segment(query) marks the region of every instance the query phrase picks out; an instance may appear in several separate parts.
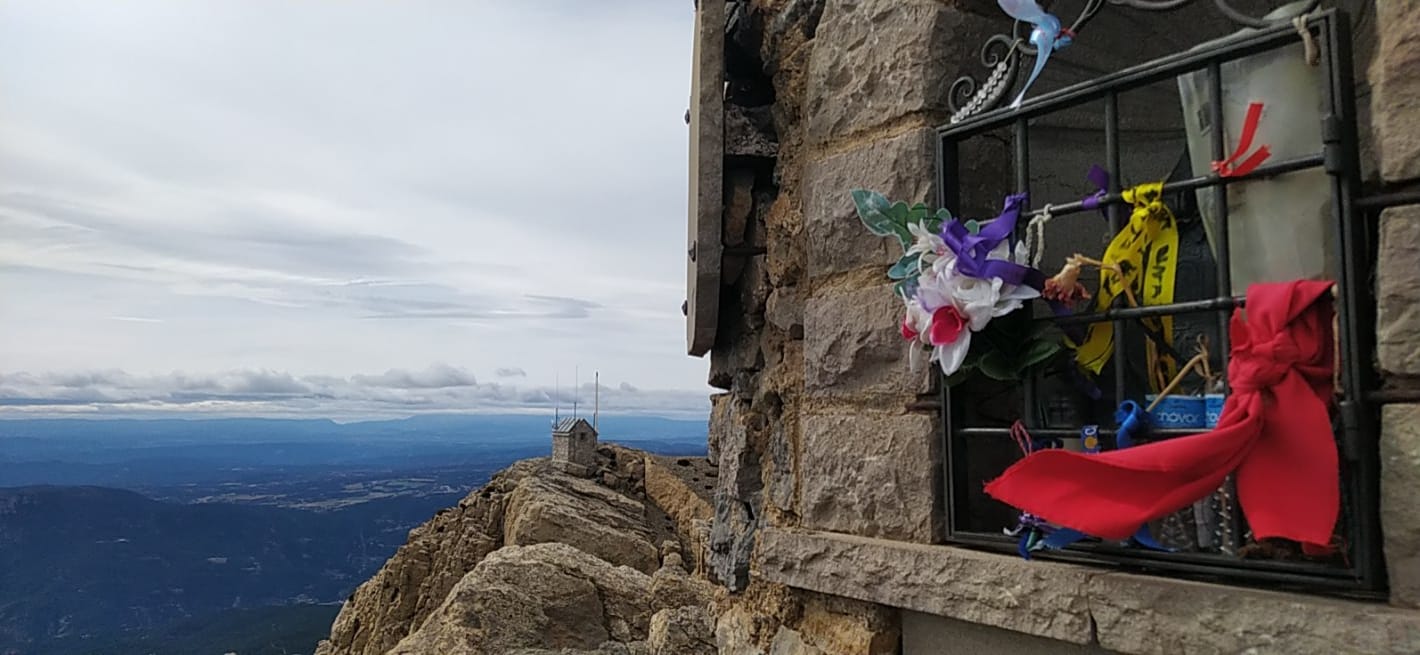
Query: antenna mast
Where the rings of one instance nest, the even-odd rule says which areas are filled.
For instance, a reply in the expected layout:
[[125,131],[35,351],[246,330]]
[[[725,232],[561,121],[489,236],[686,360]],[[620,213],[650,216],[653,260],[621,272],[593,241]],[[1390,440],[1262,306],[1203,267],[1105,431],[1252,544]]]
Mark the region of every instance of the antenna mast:
[[554,399],[554,427],[560,422],[560,371],[555,374]]
[[574,367],[574,397],[573,399],[574,419],[578,417],[578,405],[580,388],[578,388],[579,380],[579,367]]
[[599,371],[594,373],[594,392],[595,390],[594,403],[593,428],[596,431],[599,417]]

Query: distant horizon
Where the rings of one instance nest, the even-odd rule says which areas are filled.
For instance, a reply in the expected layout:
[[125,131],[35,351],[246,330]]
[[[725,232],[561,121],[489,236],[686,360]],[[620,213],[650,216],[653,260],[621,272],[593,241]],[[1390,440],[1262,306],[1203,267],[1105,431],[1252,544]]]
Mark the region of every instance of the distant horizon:
[[355,418],[387,418],[435,413],[508,414],[569,412],[575,403],[590,412],[599,395],[602,414],[708,416],[710,390],[643,389],[624,380],[595,384],[584,376],[574,384],[538,385],[530,382],[521,370],[500,369],[483,376],[463,367],[435,364],[423,369],[395,369],[345,376],[302,374],[270,369],[238,369],[210,373],[174,372],[137,375],[120,369],[57,373],[0,372],[0,416],[40,417],[165,415],[306,417]]
[[[194,421],[259,420],[282,421],[323,421],[341,425],[409,420],[433,417],[491,417],[544,417],[551,421],[558,414],[538,408],[492,408],[484,410],[451,411],[443,410],[422,412],[357,415],[321,415],[311,412],[256,414],[235,414],[188,412],[177,410],[135,410],[130,413],[112,412],[80,413],[49,413],[19,414],[0,409],[0,423],[26,421]],[[709,400],[704,412],[689,410],[604,410],[600,412],[601,418],[632,418],[655,419],[679,422],[696,422],[709,420]],[[593,417],[583,412],[562,411],[559,415],[564,418],[575,416],[592,421]]]

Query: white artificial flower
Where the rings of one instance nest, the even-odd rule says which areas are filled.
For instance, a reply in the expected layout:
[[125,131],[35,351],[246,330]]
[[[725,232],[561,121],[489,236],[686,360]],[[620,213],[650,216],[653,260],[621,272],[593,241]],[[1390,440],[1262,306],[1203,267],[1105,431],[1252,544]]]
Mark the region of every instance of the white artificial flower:
[[[1000,277],[976,278],[958,273],[956,256],[947,249],[941,238],[917,224],[908,226],[917,240],[908,252],[921,254],[917,292],[907,302],[903,326],[904,336],[913,333],[910,360],[915,363],[920,343],[931,347],[930,361],[936,361],[947,376],[960,369],[970,349],[971,333],[985,328],[992,318],[1002,316],[1022,307],[1023,301],[1040,296],[1038,291],[1028,286],[1006,284]],[[949,320],[965,323],[950,342],[932,343],[933,316],[948,306],[956,313]],[[1028,250],[1021,243],[1013,248],[1003,241],[992,250],[988,258],[1003,260],[1023,265],[1028,261]]]
[[918,298],[926,312],[931,313],[942,307],[952,305],[967,320],[970,330],[979,331],[993,318],[1001,284],[999,279],[984,280],[958,274],[955,265],[955,258],[944,256],[933,263],[929,271],[923,274],[919,280]]
[[945,345],[934,346],[931,358],[932,361],[937,361],[945,375],[950,375],[954,373],[961,367],[970,348],[971,336],[971,330],[963,330],[955,341]]
[[915,237],[915,242],[906,250],[906,255],[920,254],[919,263],[919,269],[931,264],[946,251],[945,241],[938,235],[933,233],[924,226],[921,221],[907,224],[909,232]]

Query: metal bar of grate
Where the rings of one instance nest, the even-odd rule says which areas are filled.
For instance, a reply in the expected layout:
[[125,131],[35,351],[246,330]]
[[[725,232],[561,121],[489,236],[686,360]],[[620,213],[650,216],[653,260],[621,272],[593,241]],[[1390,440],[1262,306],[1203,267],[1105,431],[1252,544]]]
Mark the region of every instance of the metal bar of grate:
[[1218,298],[1178,302],[1169,304],[1138,307],[1118,307],[1102,312],[1077,314],[1063,317],[1043,317],[1036,320],[1049,321],[1059,325],[1070,325],[1096,323],[1112,320],[1133,319],[1229,310],[1245,305],[1245,298],[1241,296],[1235,297],[1218,297]]
[[[1022,118],[1014,125],[1015,167],[1015,185],[1017,193],[1026,194],[1028,203],[1030,191],[1030,165],[1029,126],[1027,120]],[[1038,409],[1036,405],[1036,379],[1029,375],[1024,381],[1022,392],[1025,409],[1023,419],[1027,426],[1033,427],[1038,424]],[[1024,224],[1018,219],[1013,237],[1018,238],[1023,234]]]
[[[1226,185],[1212,186],[1214,209],[1216,220],[1216,232],[1213,236],[1216,271],[1217,295],[1232,295],[1231,276],[1230,227],[1229,223],[1228,190]],[[1228,156],[1227,151],[1222,94],[1222,72],[1220,64],[1213,62],[1208,66],[1209,96],[1208,105],[1212,127],[1211,142],[1213,161],[1222,161]],[[1221,313],[1217,316],[1219,337],[1218,349],[1223,371],[1227,369],[1229,353],[1229,314]]]
[[[1319,167],[1324,164],[1324,155],[1319,153],[1276,162],[1262,166],[1246,174],[1229,177],[1220,177],[1216,173],[1163,184],[1163,193],[1174,193],[1228,185],[1258,179],[1264,179],[1306,169]],[[1075,201],[1051,206],[1051,215],[1056,217],[1089,211],[1082,201]],[[1117,190],[1100,199],[1098,203],[1106,205],[1125,204],[1122,196]],[[1022,218],[1034,217],[1043,213],[1043,208],[1023,212]]]
[[[1104,109],[1106,162],[1110,177],[1108,192],[1111,196],[1118,195],[1121,189],[1122,172],[1119,123],[1118,93],[1111,93],[1105,97]],[[1112,365],[1114,373],[1114,398],[1117,403],[1124,398],[1126,393],[1125,338],[1127,331],[1127,322],[1120,317],[1113,322]],[[1107,214],[1112,233],[1118,233],[1124,225],[1123,209],[1118,203],[1110,203],[1107,207]]]
[[[1006,126],[1021,118],[1036,118],[1103,98],[1119,89],[1137,88],[1203,69],[1210,63],[1235,60],[1299,42],[1298,32],[1289,21],[1276,26],[1220,39],[1207,48],[1188,50],[1135,66],[1033,98],[1016,109],[1005,107],[989,111],[964,121],[938,127],[939,136],[954,139]],[[1312,28],[1321,27],[1324,34],[1338,13],[1335,9],[1310,14],[1306,24]]]

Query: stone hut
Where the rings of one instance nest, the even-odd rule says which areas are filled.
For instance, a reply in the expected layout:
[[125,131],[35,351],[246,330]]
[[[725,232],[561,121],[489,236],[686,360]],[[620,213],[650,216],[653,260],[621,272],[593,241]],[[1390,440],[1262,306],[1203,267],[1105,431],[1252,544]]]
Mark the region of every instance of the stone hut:
[[563,418],[555,424],[552,434],[553,449],[552,454],[553,465],[567,473],[584,477],[591,475],[595,466],[595,456],[598,444],[598,432],[587,420],[580,418]]
[[[1371,550],[1349,554],[1373,562],[1365,590],[1337,591],[1355,580],[1310,582],[1282,573],[1260,582],[1151,566],[1168,556],[1122,564],[1106,555],[1023,558],[953,534],[953,521],[975,521],[1000,541],[1002,506],[962,512],[1016,453],[994,454],[984,437],[968,435],[968,454],[998,457],[980,472],[951,457],[949,414],[976,408],[944,408],[940,374],[910,375],[906,347],[898,333],[902,308],[885,273],[902,252],[895,242],[868,233],[855,213],[849,189],[871,189],[908,204],[950,205],[957,216],[990,217],[1000,210],[1001,189],[1021,179],[1011,161],[1029,155],[1034,206],[1086,196],[1081,184],[1091,163],[1107,164],[1106,142],[1117,144],[1125,186],[1154,180],[1188,166],[1186,121],[1176,80],[1155,80],[1107,102],[1010,123],[955,153],[962,175],[939,168],[943,130],[987,78],[1002,52],[984,56],[984,43],[1014,26],[993,0],[698,0],[689,126],[691,151],[686,320],[689,354],[708,357],[712,396],[708,456],[718,467],[707,567],[729,593],[715,631],[723,652],[776,653],[782,643],[806,644],[806,652],[915,655],[937,653],[1420,653],[1420,381],[1420,237],[1420,1],[1340,0],[1321,5],[1346,12],[1351,53],[1330,78],[1347,92],[1330,135],[1327,162],[1356,161],[1350,195],[1359,286],[1352,360],[1360,363],[1362,385],[1346,466],[1365,481],[1347,513],[1360,525],[1370,525]],[[1169,13],[1139,9],[1144,3],[1045,2],[1069,26],[1082,5],[1103,6],[1070,48],[1055,53],[1026,100],[1042,96],[1190,49],[1241,29],[1218,6],[1261,17],[1279,2],[1181,2]],[[1077,222],[1057,217],[1047,226],[1046,261],[1058,264],[1071,248],[1098,254],[1105,220],[1096,213]],[[1235,566],[1290,571],[1304,564],[1299,557],[1258,564],[1240,558]],[[1120,117],[1118,132],[1106,136],[1102,116]],[[1025,56],[1015,89],[1034,62]]]

